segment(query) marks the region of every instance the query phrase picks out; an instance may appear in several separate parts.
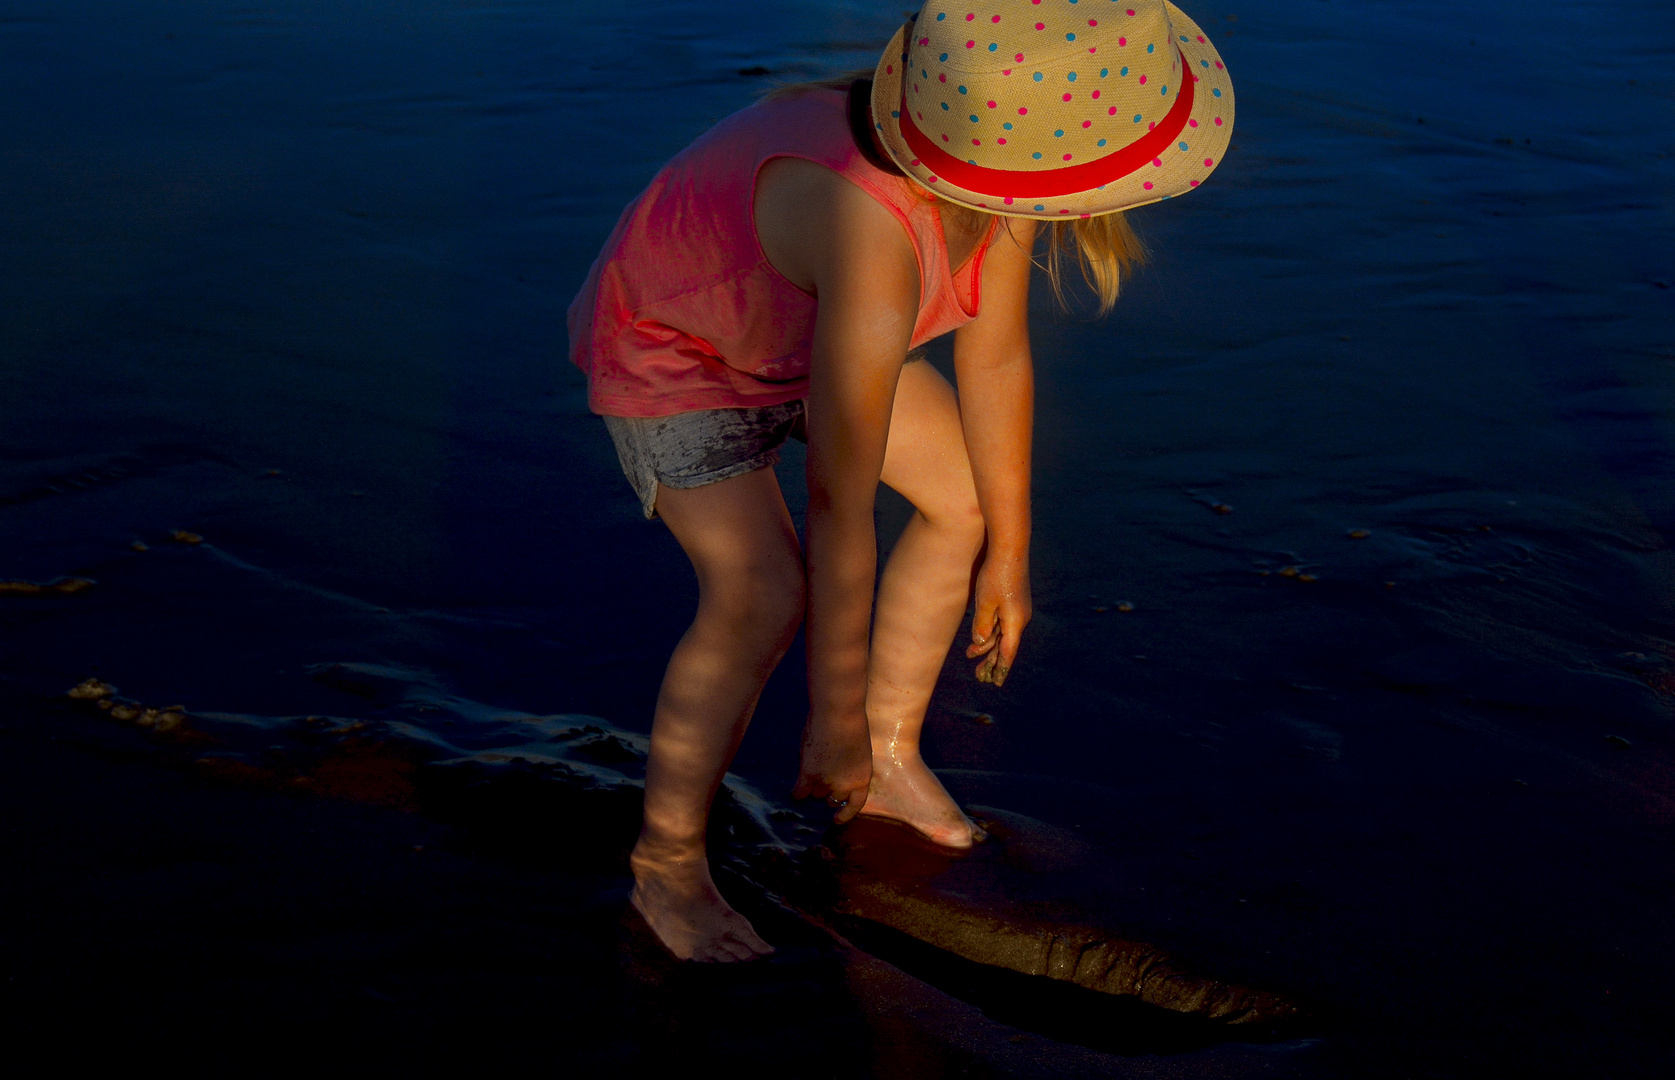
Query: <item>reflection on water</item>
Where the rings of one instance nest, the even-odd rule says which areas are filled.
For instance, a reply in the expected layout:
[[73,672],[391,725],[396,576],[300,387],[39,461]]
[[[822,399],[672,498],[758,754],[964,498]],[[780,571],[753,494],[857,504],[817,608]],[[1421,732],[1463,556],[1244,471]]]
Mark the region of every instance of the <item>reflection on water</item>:
[[[1675,327],[1670,204],[1674,15],[1649,0],[1593,1],[1531,15],[1525,4],[1262,3],[1193,7],[1240,81],[1241,127],[1213,185],[1134,216],[1157,255],[1104,323],[1038,314],[1037,619],[1013,677],[998,691],[951,664],[927,729],[929,749],[958,798],[1046,822],[1107,852],[1107,874],[1076,876],[1127,929],[1235,982],[1344,1006],[1335,1059],[1346,1075],[1638,1074],[1669,1048],[1656,1018],[1667,995],[1675,635],[1670,616]],[[94,673],[145,704],[180,703],[186,713],[363,719],[380,706],[309,675],[322,662],[425,673],[436,694],[511,716],[585,715],[643,732],[662,664],[694,601],[688,569],[664,531],[643,523],[564,353],[562,310],[619,210],[664,158],[768,82],[862,65],[900,19],[897,6],[861,2],[620,7],[558,3],[106,4],[53,0],[0,14],[0,327],[0,580],[51,587],[0,591],[0,677],[43,702]],[[773,801],[788,785],[803,703],[795,658],[774,679],[735,771]],[[403,714],[411,738],[478,754],[432,713]]]

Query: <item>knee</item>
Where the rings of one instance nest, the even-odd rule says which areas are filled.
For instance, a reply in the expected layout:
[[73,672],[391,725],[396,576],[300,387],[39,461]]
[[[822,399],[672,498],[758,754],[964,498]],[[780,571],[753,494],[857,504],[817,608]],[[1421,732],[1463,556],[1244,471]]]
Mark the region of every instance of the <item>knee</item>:
[[934,506],[919,508],[919,512],[929,525],[948,538],[950,543],[967,550],[974,558],[986,539],[986,524],[980,507],[973,492],[969,497],[940,501]]
[[716,580],[704,581],[701,586],[701,607],[713,617],[724,621],[733,636],[763,639],[786,648],[803,620],[805,603],[805,580],[801,561],[793,559],[776,559],[742,565]]

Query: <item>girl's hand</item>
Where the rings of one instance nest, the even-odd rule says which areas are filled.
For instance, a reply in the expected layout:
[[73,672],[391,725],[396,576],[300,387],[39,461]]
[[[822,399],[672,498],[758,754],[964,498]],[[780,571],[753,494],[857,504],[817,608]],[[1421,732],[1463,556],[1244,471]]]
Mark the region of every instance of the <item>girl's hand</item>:
[[799,778],[792,792],[793,799],[820,797],[836,810],[833,821],[841,825],[854,818],[866,803],[871,776],[871,745],[863,717],[859,722],[840,725],[848,731],[840,735],[827,729],[829,725],[819,724],[811,717],[805,727],[802,746]]
[[976,605],[972,625],[972,643],[967,650],[968,659],[984,656],[975,671],[977,680],[999,686],[1003,684],[1015,662],[1023,631],[1032,617],[1032,609],[1027,556],[992,556],[985,558],[976,580]]

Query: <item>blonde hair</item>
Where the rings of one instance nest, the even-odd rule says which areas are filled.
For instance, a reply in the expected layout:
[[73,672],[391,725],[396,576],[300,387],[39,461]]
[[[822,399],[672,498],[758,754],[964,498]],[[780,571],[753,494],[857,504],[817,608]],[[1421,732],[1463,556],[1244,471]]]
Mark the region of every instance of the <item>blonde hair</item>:
[[[1148,251],[1120,211],[1083,218],[1048,222],[1046,253],[1042,265],[1060,309],[1067,309],[1066,264],[1073,261],[1097,299],[1096,315],[1105,316],[1114,306],[1125,278],[1148,259]],[[986,227],[988,218],[998,216],[945,199],[909,178],[908,189],[923,200],[938,203],[945,222],[969,234]],[[868,68],[817,80],[773,86],[759,93],[759,101],[770,102],[787,99],[808,91],[820,89],[847,90],[856,79],[870,79],[874,72]]]

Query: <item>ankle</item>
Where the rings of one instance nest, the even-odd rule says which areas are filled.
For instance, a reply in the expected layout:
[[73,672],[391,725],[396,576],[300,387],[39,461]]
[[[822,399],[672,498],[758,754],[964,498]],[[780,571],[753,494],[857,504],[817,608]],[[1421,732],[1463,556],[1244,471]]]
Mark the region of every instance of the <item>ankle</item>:
[[643,833],[628,857],[629,863],[636,877],[648,873],[673,871],[707,865],[707,853],[702,840],[658,838]]

